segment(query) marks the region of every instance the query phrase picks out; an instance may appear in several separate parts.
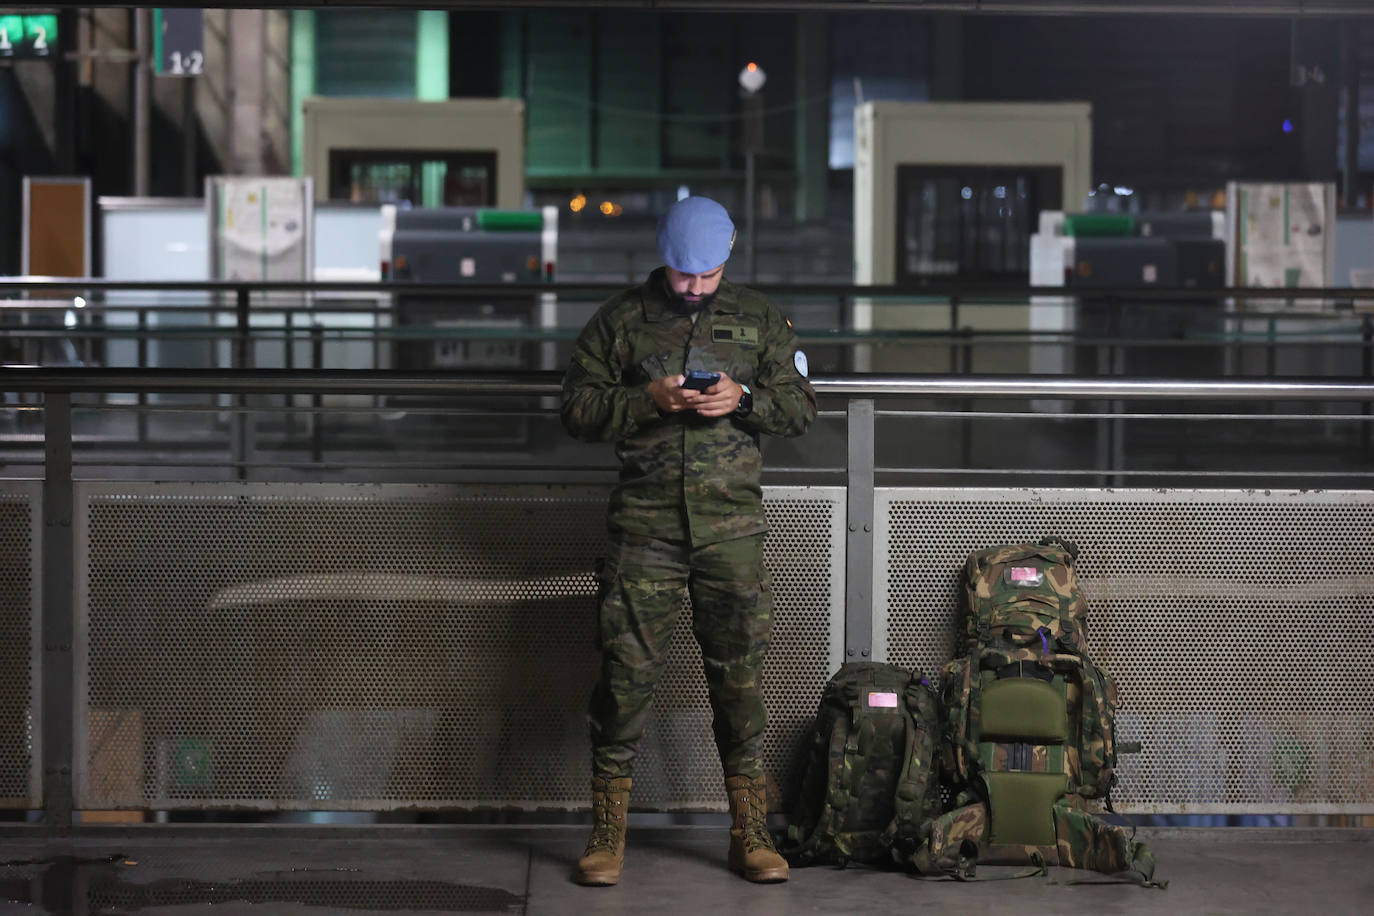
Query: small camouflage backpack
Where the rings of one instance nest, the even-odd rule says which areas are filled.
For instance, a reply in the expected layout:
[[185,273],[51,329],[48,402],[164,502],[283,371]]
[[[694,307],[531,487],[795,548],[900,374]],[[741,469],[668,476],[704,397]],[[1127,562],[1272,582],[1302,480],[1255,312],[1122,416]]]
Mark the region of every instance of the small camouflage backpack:
[[967,655],[981,645],[997,643],[1013,646],[1039,647],[1048,652],[1050,643],[1081,655],[1087,651],[1087,604],[1079,588],[1073,565],[1078,552],[1075,545],[1058,538],[1047,538],[1037,543],[999,547],[975,552],[968,557],[962,573],[963,592],[961,597],[959,631],[954,654]]
[[1109,811],[1118,750],[1139,750],[1138,745],[1118,747],[1115,734],[1116,685],[1087,655],[1087,607],[1073,570],[1078,548],[1065,540],[1047,539],[1038,543],[993,548],[973,553],[965,564],[957,656],[942,670],[942,703],[946,713],[945,767],[956,787],[956,807],[931,825],[921,865],[967,878],[976,860],[1009,863],[1026,862],[1087,868],[1112,873],[1151,886],[1155,860],[1145,844],[1134,842],[1132,830],[1109,823],[1090,810],[1090,800],[1104,800]]
[[825,686],[816,716],[799,796],[790,814],[783,854],[794,865],[865,863],[873,865],[892,865],[905,860],[909,850],[919,843],[922,828],[942,811],[939,780],[935,769],[941,729],[935,690],[925,678],[895,665],[867,662],[844,664]]

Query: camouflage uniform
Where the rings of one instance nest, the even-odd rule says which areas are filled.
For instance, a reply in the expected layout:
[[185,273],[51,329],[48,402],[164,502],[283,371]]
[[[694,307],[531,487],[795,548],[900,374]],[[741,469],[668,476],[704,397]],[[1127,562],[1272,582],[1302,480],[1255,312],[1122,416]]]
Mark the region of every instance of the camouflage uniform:
[[[759,434],[799,436],[816,416],[814,392],[794,362],[798,342],[784,318],[759,294],[722,280],[712,303],[691,313],[674,309],[662,267],[643,283],[606,301],[580,335],[563,384],[562,419],[569,433],[584,441],[614,441],[622,472],[609,506],[610,554],[598,577],[600,588],[599,643],[603,653],[602,673],[589,707],[594,776],[610,779],[629,776],[686,587],[693,601],[693,631],[701,647],[714,718],[714,733],[726,775],[761,776],[761,748],[765,717],[759,681],[771,622],[770,583],[762,562],[762,539],[767,527],[762,508]],[[662,415],[647,390],[648,383],[692,369],[719,371],[752,388],[753,408],[746,416],[704,417],[692,412]]]

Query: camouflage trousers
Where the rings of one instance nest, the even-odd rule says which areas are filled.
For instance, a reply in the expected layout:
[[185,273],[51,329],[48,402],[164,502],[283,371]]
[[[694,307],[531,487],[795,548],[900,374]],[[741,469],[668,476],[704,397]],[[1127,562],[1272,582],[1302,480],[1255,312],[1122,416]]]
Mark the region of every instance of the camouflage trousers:
[[630,776],[637,749],[647,725],[653,698],[682,608],[684,590],[691,596],[694,634],[700,647],[713,715],[713,732],[725,776],[762,777],[762,737],[766,722],[760,680],[771,627],[771,583],[762,561],[762,533],[699,547],[681,542],[613,531],[607,561],[598,574],[600,593],[598,640],[603,666],[588,707],[594,776],[608,779]]

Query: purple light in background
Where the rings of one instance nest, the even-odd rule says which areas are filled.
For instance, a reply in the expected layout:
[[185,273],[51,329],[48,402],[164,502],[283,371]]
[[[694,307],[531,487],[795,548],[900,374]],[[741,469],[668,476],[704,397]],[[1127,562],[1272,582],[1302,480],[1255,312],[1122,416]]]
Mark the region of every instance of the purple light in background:
[[1282,128],[1284,133],[1292,133],[1293,129],[1293,124],[1290,118],[1283,121]]

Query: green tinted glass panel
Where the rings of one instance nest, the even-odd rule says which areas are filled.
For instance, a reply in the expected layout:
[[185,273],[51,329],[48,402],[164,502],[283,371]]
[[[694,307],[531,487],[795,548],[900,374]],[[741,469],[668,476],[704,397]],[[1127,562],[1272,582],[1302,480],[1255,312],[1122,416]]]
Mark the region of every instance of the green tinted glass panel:
[[0,58],[21,58],[48,57],[58,52],[58,17],[54,14],[36,14],[30,15],[6,14],[0,16]]

